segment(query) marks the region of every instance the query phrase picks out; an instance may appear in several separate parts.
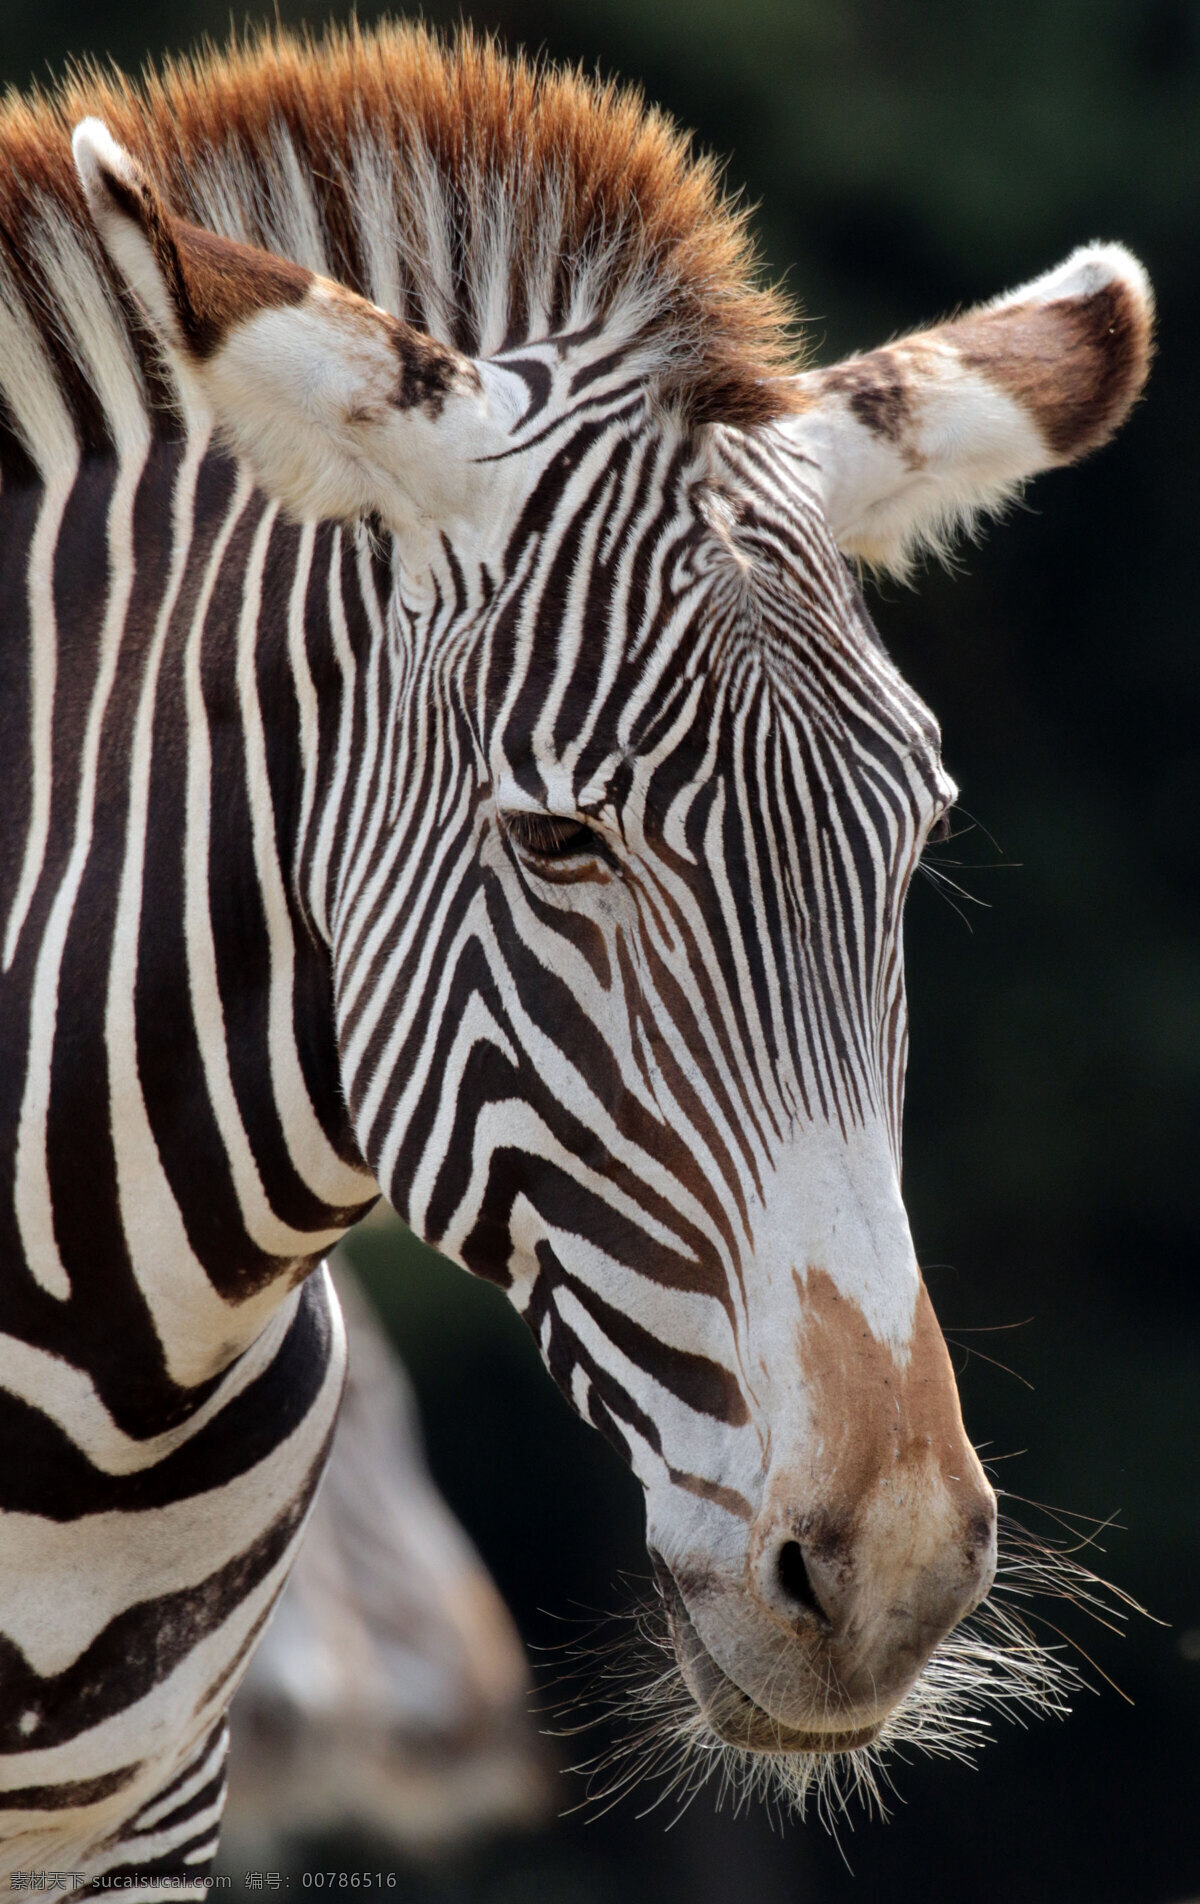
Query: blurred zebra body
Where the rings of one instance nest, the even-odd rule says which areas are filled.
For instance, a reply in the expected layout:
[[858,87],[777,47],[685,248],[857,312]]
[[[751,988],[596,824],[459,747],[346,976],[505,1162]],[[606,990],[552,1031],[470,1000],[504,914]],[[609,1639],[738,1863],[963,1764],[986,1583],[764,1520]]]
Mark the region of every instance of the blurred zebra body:
[[344,1258],[337,1265],[336,1286],[348,1333],[348,1379],[330,1459],[290,1580],[232,1705],[229,1795],[222,1844],[225,1868],[279,1866],[289,1839],[353,1825],[410,1856],[432,1856],[492,1829],[532,1824],[545,1813],[545,1776],[527,1714],[529,1671],[517,1633],[490,1576],[430,1479],[423,1459],[415,1401],[405,1374]]
[[[744,232],[678,138],[621,97],[400,32],[303,51],[284,41],[169,75],[145,95],[90,79],[0,122],[0,384],[3,394],[5,856],[0,876],[5,1067],[0,1618],[0,1820],[11,1864],[200,1880],[217,1838],[223,1713],[288,1569],[332,1434],[345,1351],[321,1257],[384,1188],[418,1233],[510,1290],[569,1399],[617,1444],[645,1485],[654,1562],[688,1692],[716,1738],[753,1752],[836,1754],[873,1741],[938,1640],[985,1591],[994,1561],[994,1501],[969,1444],[899,1198],[899,1125],[906,1032],[899,928],[907,879],[952,796],[933,719],[884,655],[841,552],[892,562],[1115,427],[1144,375],[1149,294],[1125,253],[1092,251],[991,309],[872,358],[794,378],[778,305],[751,286]],[[1048,327],[1073,375],[1047,385]]]

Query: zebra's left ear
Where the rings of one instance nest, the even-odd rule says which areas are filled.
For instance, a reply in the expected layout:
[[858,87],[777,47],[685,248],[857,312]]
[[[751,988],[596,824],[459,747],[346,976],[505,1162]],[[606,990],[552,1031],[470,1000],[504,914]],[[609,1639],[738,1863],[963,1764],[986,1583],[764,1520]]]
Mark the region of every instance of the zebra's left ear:
[[1123,422],[1144,386],[1152,351],[1153,297],[1145,272],[1129,252],[1115,244],[1079,248],[1062,266],[987,305],[888,347],[797,378],[798,414],[774,426],[811,466],[835,540],[843,551],[874,567],[902,574],[922,550],[940,551],[979,514],[1002,506],[1033,474],[1073,462],[1103,444]]
[[300,518],[343,519],[376,513],[400,533],[485,516],[493,479],[486,459],[501,450],[520,397],[504,376],[398,321],[342,287],[268,253],[215,236],[172,215],[144,171],[96,119],[79,124],[72,139],[76,165],[89,208],[104,246],[148,317],[187,399],[212,411],[222,438],[251,466],[262,488]]

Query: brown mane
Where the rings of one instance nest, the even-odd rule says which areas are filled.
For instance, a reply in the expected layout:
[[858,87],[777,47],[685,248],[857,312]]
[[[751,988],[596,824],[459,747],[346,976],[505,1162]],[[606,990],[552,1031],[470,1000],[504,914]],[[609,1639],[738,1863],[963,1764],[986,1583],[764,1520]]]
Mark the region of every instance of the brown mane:
[[[71,162],[69,131],[84,116],[95,115],[143,162],[174,210],[193,221],[292,258],[396,309],[394,314],[468,351],[479,352],[550,330],[612,325],[637,339],[660,400],[692,425],[714,420],[747,427],[770,420],[791,406],[777,379],[798,369],[790,312],[780,294],[761,285],[746,215],[721,193],[716,165],[634,92],[513,57],[466,31],[446,45],[421,27],[388,25],[374,31],[333,28],[317,41],[274,30],[220,51],[169,62],[140,81],[88,68],[51,93],[9,98],[0,109],[0,262],[7,264],[0,299],[18,297],[36,326],[84,441],[102,441],[106,433],[86,353],[75,346],[47,260],[46,219],[71,226],[72,256],[97,275],[97,307],[111,279],[90,227]],[[126,323],[154,408],[167,408],[143,340]]]

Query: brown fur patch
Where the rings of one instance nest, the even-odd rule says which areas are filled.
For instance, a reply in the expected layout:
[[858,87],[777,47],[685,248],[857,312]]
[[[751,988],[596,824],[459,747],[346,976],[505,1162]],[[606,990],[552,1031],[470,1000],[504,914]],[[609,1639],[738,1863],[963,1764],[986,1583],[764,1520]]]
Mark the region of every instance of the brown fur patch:
[[266,256],[250,248],[217,239],[197,228],[175,221],[173,228],[183,273],[189,292],[190,324],[184,328],[190,348],[201,358],[216,349],[230,324],[261,310],[300,303],[307,294],[312,274],[285,261]]
[[1152,351],[1152,316],[1143,303],[1121,281],[1114,281],[1089,297],[1017,306],[959,321],[950,333],[964,364],[996,382],[1031,412],[1049,448],[1060,462],[1072,462],[1104,444],[1127,417],[1146,380]]
[[894,444],[899,444],[911,417],[911,399],[902,368],[892,351],[882,349],[866,356],[853,358],[824,374],[821,381],[823,390],[836,392],[844,396],[852,413],[865,428]]
[[708,1480],[687,1471],[670,1468],[668,1472],[672,1484],[721,1507],[741,1521],[748,1523],[754,1518],[751,1505],[739,1491],[720,1483]]
[[[422,407],[432,419],[439,415],[457,377],[463,374],[469,362],[403,325],[393,323],[390,327],[393,347],[399,360],[399,374],[392,406],[401,411]],[[478,373],[471,368],[470,373],[478,384]]]
[[919,1287],[907,1363],[901,1366],[888,1348],[876,1339],[857,1305],[841,1293],[827,1271],[810,1266],[806,1278],[794,1275],[803,1317],[797,1327],[797,1351],[812,1398],[816,1430],[822,1441],[812,1498],[821,1501],[819,1522],[797,1530],[812,1549],[832,1558],[834,1549],[849,1545],[863,1509],[882,1482],[894,1488],[920,1484],[932,1472],[968,1513],[974,1510],[981,1475],[965,1432],[950,1358],[924,1283]]
[[[648,275],[658,293],[648,309],[646,341],[660,340],[671,362],[658,381],[658,396],[693,424],[713,420],[744,426],[771,421],[797,401],[781,378],[798,369],[789,309],[779,293],[762,287],[745,214],[721,196],[716,166],[635,93],[503,54],[467,32],[446,46],[420,27],[385,26],[375,31],[333,28],[318,42],[272,31],[221,52],[173,62],[139,82],[93,69],[74,75],[54,94],[11,99],[0,111],[0,245],[54,354],[85,436],[100,434],[96,408],[64,346],[49,336],[37,236],[38,204],[48,196],[66,211],[102,271],[107,273],[75,179],[68,134],[79,118],[96,115],[141,163],[174,217],[205,223],[196,175],[230,159],[240,167],[250,189],[238,197],[249,237],[271,249],[269,197],[287,185],[275,140],[286,129],[313,195],[333,275],[354,291],[368,292],[359,210],[353,199],[353,154],[364,141],[394,166],[401,220],[421,216],[421,190],[413,153],[427,152],[450,197],[468,207],[481,177],[490,203],[504,201],[510,222],[509,342],[524,341],[528,271],[542,240],[548,200],[562,206],[551,303],[566,315],[583,258],[605,246],[596,324]],[[465,293],[454,316],[454,344],[469,353],[474,349],[466,278],[487,237],[465,214],[452,239]],[[420,283],[406,286],[405,321],[427,330]],[[189,264],[204,273],[203,252],[190,240]],[[150,376],[153,354],[139,343]]]

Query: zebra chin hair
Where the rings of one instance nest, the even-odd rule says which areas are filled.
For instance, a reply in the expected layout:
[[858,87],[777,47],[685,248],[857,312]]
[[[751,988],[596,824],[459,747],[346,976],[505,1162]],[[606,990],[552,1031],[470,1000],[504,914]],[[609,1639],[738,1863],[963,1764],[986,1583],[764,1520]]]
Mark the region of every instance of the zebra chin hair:
[[853,1828],[852,1805],[884,1822],[889,1814],[893,1760],[917,1751],[966,1763],[991,1740],[993,1714],[1023,1723],[1027,1717],[1067,1718],[1077,1695],[1095,1690],[1087,1673],[1109,1678],[1083,1647],[1036,1604],[1046,1600],[1063,1602],[1119,1636],[1130,1613],[1151,1617],[1137,1601],[1092,1570],[1077,1554],[1094,1545],[1108,1522],[1081,1534],[1066,1516],[1050,1515],[1070,1532],[1067,1541],[1041,1539],[1007,1515],[1000,1520],[1001,1553],[993,1589],[977,1610],[937,1646],[916,1682],[866,1745],[840,1752],[772,1751],[729,1744],[715,1733],[687,1688],[668,1631],[665,1605],[655,1584],[643,1581],[630,1605],[552,1650],[543,1689],[557,1737],[579,1737],[603,1729],[609,1742],[569,1768],[586,1781],[585,1795],[571,1810],[598,1817],[637,1793],[642,1817],[663,1809],[673,1823],[707,1787],[719,1811],[728,1805],[736,1817],[760,1802],[778,1823],[789,1817],[801,1823],[812,1813],[836,1839],[842,1822]]

